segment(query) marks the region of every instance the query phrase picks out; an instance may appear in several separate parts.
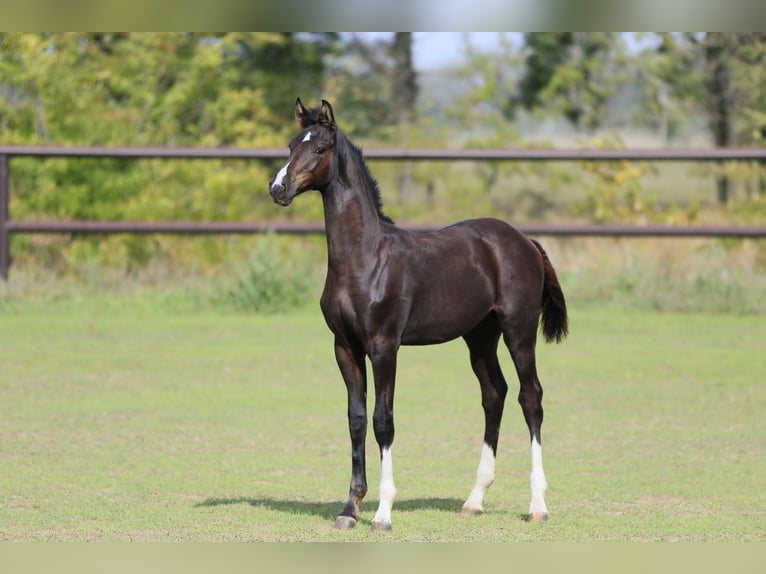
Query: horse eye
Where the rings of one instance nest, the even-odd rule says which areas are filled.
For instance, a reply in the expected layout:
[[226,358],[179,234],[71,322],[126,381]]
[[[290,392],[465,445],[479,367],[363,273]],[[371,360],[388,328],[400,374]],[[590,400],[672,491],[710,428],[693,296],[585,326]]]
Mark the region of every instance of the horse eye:
[[314,149],[314,153],[319,154],[323,154],[326,150],[326,148],[322,146],[319,146]]

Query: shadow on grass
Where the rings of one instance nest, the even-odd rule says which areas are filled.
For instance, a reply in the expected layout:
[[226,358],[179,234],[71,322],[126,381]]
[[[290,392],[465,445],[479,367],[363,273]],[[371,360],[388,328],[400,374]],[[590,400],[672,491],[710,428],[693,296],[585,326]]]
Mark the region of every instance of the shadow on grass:
[[[342,501],[330,502],[313,502],[267,498],[240,497],[232,498],[209,498],[195,505],[195,507],[212,507],[239,504],[246,504],[257,507],[261,507],[294,514],[304,514],[316,516],[333,521],[343,505]],[[395,502],[394,508],[399,511],[436,510],[459,513],[462,507],[463,501],[458,499],[432,498],[423,498],[421,499],[406,499]],[[363,507],[367,510],[374,511],[378,504],[378,500],[366,500]]]

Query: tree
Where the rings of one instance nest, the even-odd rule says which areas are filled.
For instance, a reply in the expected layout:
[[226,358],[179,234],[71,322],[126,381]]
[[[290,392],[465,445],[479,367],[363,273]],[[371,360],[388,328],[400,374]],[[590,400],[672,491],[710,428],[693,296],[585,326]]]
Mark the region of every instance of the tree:
[[[416,119],[416,108],[417,88],[416,75],[413,64],[412,51],[412,44],[413,40],[411,32],[395,32],[391,53],[393,61],[393,93],[394,111],[396,122],[399,128],[399,133],[403,135],[405,142],[409,137],[410,128]],[[413,187],[413,171],[411,162],[403,162],[398,178],[400,199],[410,197]]]
[[0,121],[13,136],[52,143],[186,145],[227,145],[247,143],[285,131],[285,110],[291,110],[295,97],[322,84],[325,56],[334,50],[336,34],[250,33],[203,34],[199,33],[142,33],[118,34],[48,33],[44,34],[4,34],[0,46],[0,88],[9,96],[1,99]]
[[401,125],[408,125],[414,123],[416,119],[416,112],[417,86],[416,73],[413,66],[412,49],[413,38],[411,32],[396,32],[391,50],[394,62],[393,75],[393,90],[397,123]]
[[[645,102],[664,115],[671,106],[679,110],[678,102],[683,102],[706,116],[712,140],[716,147],[728,147],[734,144],[751,144],[766,132],[766,103],[762,95],[763,61],[766,54],[766,36],[762,33],[734,33],[706,32],[702,33],[664,33],[659,35],[657,46],[646,50],[642,58],[648,87]],[[730,179],[725,169],[721,167],[717,180],[717,199],[724,205],[730,198]]]
[[[45,33],[39,34],[7,33],[0,35],[0,138],[6,143],[101,145],[213,146],[222,145],[260,146],[283,145],[295,126],[287,119],[296,96],[321,85],[326,55],[334,49],[335,34],[208,33]],[[182,161],[55,159],[13,162],[13,208],[15,217],[55,217],[61,219],[252,219],[260,206],[270,204],[266,193],[253,200],[253,181],[267,181],[270,169],[262,164]],[[112,257],[122,252],[130,262],[143,261],[155,254],[174,252],[168,238],[114,237],[73,242]],[[22,238],[29,246],[44,240]]]
[[332,100],[338,109],[343,109],[344,130],[353,137],[399,138],[401,134],[399,127],[415,123],[417,91],[417,79],[412,60],[412,33],[396,33],[390,38],[380,38],[370,41],[354,34],[344,40],[342,48],[328,57],[323,89],[326,97]]
[[[457,69],[454,83],[458,86],[446,111],[448,118],[456,124],[457,132],[449,135],[450,139],[468,147],[505,147],[522,143],[520,133],[514,121],[509,96],[517,90],[517,78],[521,63],[519,51],[511,36],[506,34],[499,35],[497,50],[486,51],[472,44],[470,36],[465,34],[463,49],[466,63]],[[524,168],[513,162],[488,161],[477,163],[470,182],[465,182],[450,171],[446,186],[452,196],[451,200],[467,212],[471,209],[485,209],[477,199],[489,201],[494,189],[501,179]]]
[[562,115],[577,127],[592,130],[600,126],[606,113],[606,104],[618,86],[628,80],[621,72],[624,64],[624,42],[618,33],[570,33],[524,33],[524,50],[526,54],[522,75],[518,85],[518,91],[511,98],[511,111],[518,107],[544,115]]

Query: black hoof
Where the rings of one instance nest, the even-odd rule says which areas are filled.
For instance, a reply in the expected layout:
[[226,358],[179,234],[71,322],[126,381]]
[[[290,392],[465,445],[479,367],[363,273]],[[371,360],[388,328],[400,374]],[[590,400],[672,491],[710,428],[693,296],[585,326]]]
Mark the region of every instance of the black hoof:
[[346,530],[353,529],[356,525],[357,522],[355,518],[347,516],[341,515],[336,518],[333,528],[341,530]]

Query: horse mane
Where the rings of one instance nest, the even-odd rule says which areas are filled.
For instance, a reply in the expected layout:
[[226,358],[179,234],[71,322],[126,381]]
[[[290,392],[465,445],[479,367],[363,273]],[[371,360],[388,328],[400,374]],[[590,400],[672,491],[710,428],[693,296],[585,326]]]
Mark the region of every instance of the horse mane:
[[308,112],[302,117],[301,126],[305,128],[315,125],[325,125],[336,131],[336,146],[343,155],[348,156],[359,165],[368,190],[370,194],[379,219],[387,223],[393,224],[395,222],[391,218],[384,214],[382,210],[382,200],[379,185],[377,181],[372,175],[364,159],[362,149],[351,141],[348,137],[335,126],[327,126],[321,120],[321,106],[305,110]]
[[337,132],[336,144],[341,143],[347,156],[350,154],[360,167],[368,190],[373,200],[373,204],[380,219],[385,222],[392,224],[394,223],[392,219],[383,213],[382,208],[382,200],[378,182],[372,175],[364,159],[362,149],[351,141],[341,131]]

